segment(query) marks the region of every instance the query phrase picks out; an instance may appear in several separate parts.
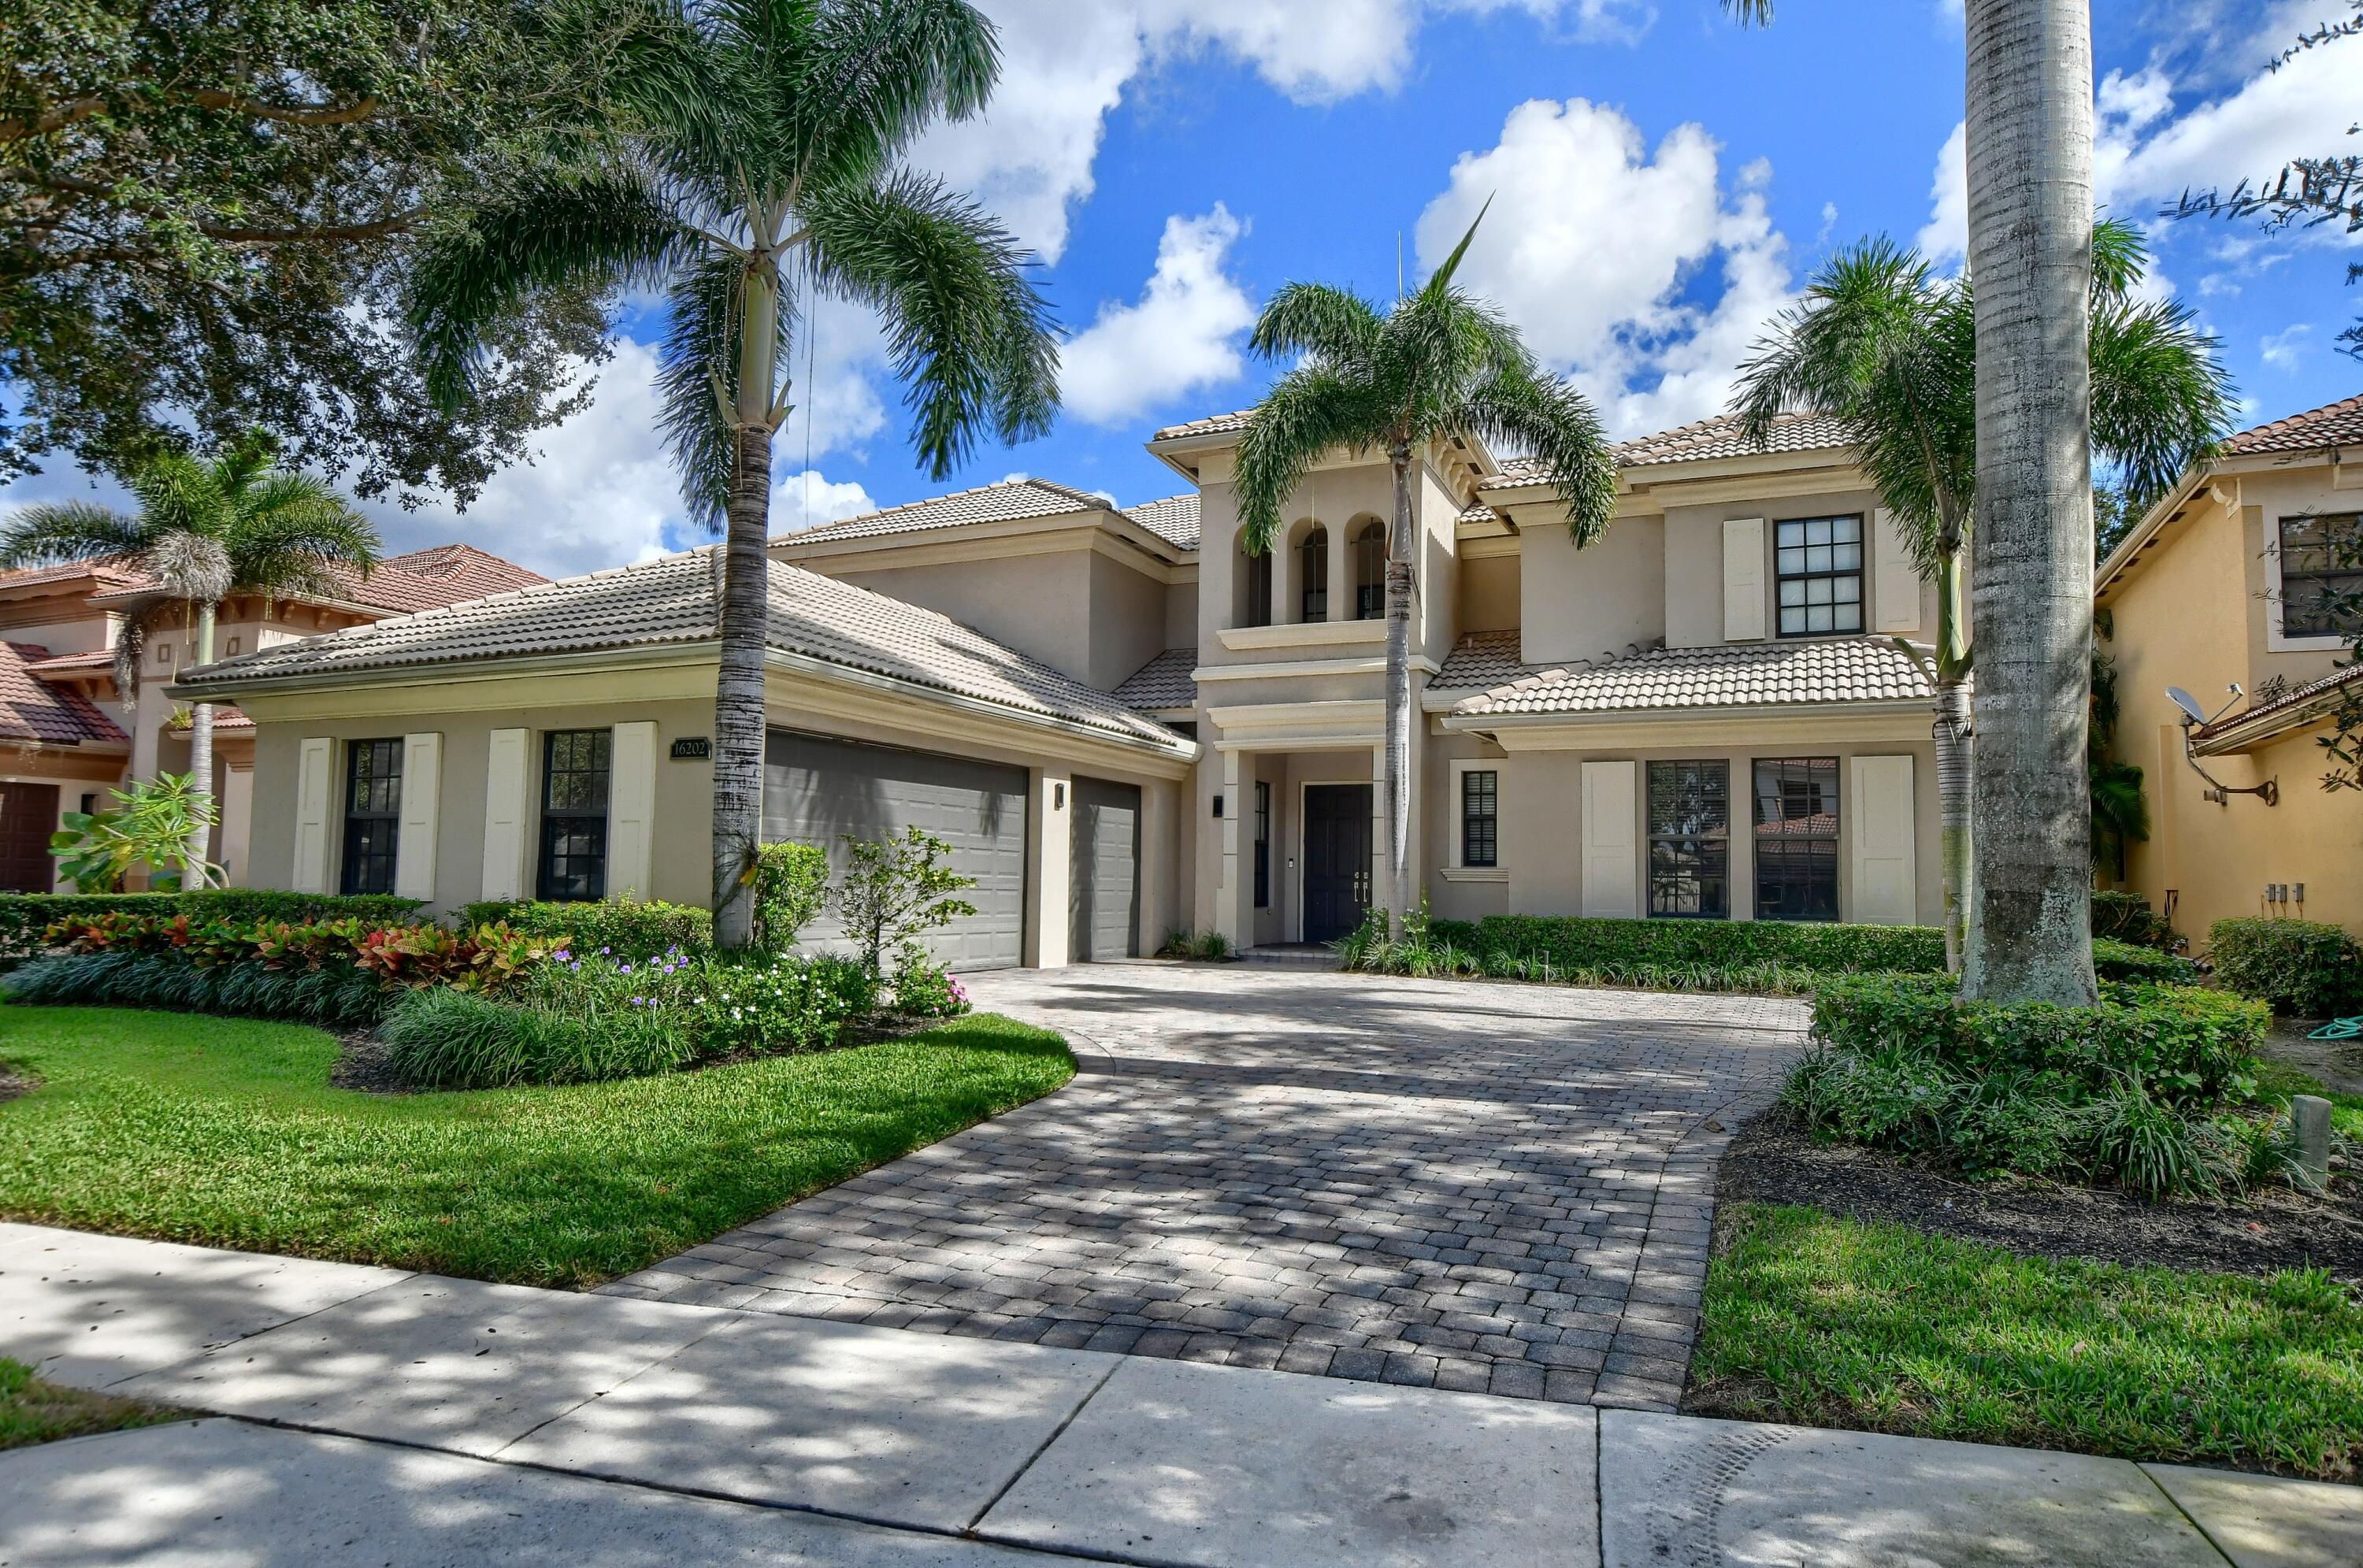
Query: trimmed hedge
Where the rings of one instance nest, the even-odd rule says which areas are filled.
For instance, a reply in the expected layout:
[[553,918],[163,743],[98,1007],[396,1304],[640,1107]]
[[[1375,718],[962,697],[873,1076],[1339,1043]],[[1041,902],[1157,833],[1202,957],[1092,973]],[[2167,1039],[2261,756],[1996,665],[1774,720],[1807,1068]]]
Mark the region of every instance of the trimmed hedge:
[[105,895],[0,894],[0,958],[24,959],[44,950],[47,928],[62,920],[88,920],[116,913],[153,916],[189,915],[193,921],[241,922],[283,922],[296,925],[349,918],[376,925],[411,922],[422,902],[389,895],[315,895],[272,890],[231,889],[174,893],[139,893]]
[[2196,962],[2173,953],[2096,935],[2091,942],[2096,975],[2102,981],[2135,981],[2187,986],[2198,984],[2202,973]]
[[1870,972],[1942,973],[1945,967],[1943,933],[1932,927],[1771,922],[1640,920],[1510,915],[1486,917],[1470,929],[1460,922],[1435,922],[1430,926],[1431,939],[1466,945],[1481,956],[1491,954],[1545,959],[1557,970],[1585,971],[1703,966],[1723,968],[1765,966],[1832,974]]
[[2219,982],[2229,990],[2265,1003],[2276,1012],[2302,1017],[2323,1017],[2352,1010],[2363,1000],[2363,951],[2343,927],[2324,922],[2282,919],[2237,918],[2216,922],[2210,931],[2211,956]]
[[712,947],[712,915],[706,909],[659,901],[616,900],[597,902],[483,901],[466,905],[460,919],[463,928],[505,923],[514,932],[542,937],[567,936],[576,950],[587,954],[607,951],[619,957],[646,958],[676,947],[696,953]]
[[2165,918],[2154,911],[2146,898],[2135,893],[2096,889],[2091,900],[2091,932],[2095,938],[2107,938],[2138,945],[2169,951],[2180,942]]
[[2247,1072],[2269,1024],[2269,1012],[2258,1003],[2196,988],[2145,984],[2104,983],[2097,1009],[1963,1001],[1951,977],[1897,975],[1833,978],[1816,988],[1813,1032],[1829,1047],[1863,1055],[1894,1049],[1926,1055],[1939,1064],[1982,1076],[2011,1072],[2041,1075],[2057,1087],[2096,1096],[2127,1075],[2150,1095],[2174,1105],[2214,1104],[2224,1098],[2231,1079]]

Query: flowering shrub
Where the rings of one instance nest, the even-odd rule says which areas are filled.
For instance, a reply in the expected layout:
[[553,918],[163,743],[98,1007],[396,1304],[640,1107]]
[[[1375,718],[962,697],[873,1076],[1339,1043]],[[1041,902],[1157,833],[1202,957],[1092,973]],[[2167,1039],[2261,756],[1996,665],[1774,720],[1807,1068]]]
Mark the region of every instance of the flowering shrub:
[[922,958],[907,958],[895,976],[893,989],[894,1011],[906,1016],[926,1018],[957,1016],[971,1010],[971,1003],[963,985],[944,968]]

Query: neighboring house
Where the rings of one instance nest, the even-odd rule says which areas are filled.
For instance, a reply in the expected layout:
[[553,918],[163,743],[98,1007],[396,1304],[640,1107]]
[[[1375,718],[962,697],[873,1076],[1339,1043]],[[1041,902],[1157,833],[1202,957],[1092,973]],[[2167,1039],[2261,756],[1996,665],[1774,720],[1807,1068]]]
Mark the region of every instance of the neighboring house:
[[[49,891],[55,878],[47,843],[63,811],[103,809],[111,788],[188,767],[187,704],[168,699],[164,688],[194,657],[194,625],[156,628],[146,642],[137,703],[116,688],[113,651],[125,611],[152,596],[153,582],[135,558],[116,558],[0,572],[0,632],[8,641],[0,659],[0,726],[14,744],[0,763],[0,889]],[[337,596],[271,599],[241,594],[224,603],[216,619],[216,654],[232,657],[385,617],[540,582],[540,576],[467,545],[450,544],[387,559],[365,577],[338,568]],[[253,723],[233,706],[216,710],[215,725],[221,814],[213,849],[235,884],[247,880],[253,778]]]
[[[2363,593],[2363,395],[2241,432],[2219,458],[2189,473],[2099,565],[2095,590],[2107,650],[2115,657],[2120,710],[2115,755],[2143,768],[2152,834],[2129,847],[2125,883],[2203,945],[2213,922],[2236,915],[2301,916],[2363,928],[2363,801],[2320,787],[2330,764],[2318,741],[2360,668],[2339,668],[2357,625],[2332,612]],[[2169,688],[2191,693],[2212,722],[2188,725]],[[2215,792],[2203,773],[2236,791],[2272,783],[2276,795]]]
[[[1391,477],[1381,456],[1340,454],[1309,476],[1271,554],[1239,551],[1230,471],[1244,414],[1162,430],[1149,447],[1190,484],[1186,492],[1136,508],[1038,480],[1015,480],[782,536],[772,542],[767,834],[830,845],[919,824],[949,839],[981,911],[953,928],[943,955],[970,966],[1147,954],[1178,928],[1219,929],[1242,946],[1328,940],[1353,929],[1385,878],[1378,796],[1383,651],[1380,571]],[[1436,911],[1936,922],[1940,908],[1929,685],[1895,640],[1933,634],[1934,601],[1828,422],[1797,416],[1758,451],[1720,418],[1625,445],[1624,500],[1604,540],[1577,552],[1531,469],[1460,441],[1425,454],[1414,510],[1419,538],[1414,856]],[[253,652],[179,677],[172,696],[234,702],[257,723],[256,879],[303,889],[388,886],[449,910],[483,896],[707,898],[717,554],[704,550]]]

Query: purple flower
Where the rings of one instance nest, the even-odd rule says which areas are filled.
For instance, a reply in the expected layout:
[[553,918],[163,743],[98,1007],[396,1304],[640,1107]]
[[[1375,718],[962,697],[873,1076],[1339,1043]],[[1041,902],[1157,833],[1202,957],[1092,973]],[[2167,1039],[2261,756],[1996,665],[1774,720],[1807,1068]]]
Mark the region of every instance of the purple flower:
[[601,955],[607,955],[610,952],[610,947],[604,945],[599,950]]
[[627,963],[619,966],[619,973],[622,975],[629,975],[633,973],[633,966]]
[[554,956],[558,961],[564,962],[571,959],[571,955],[569,950],[562,948],[555,953]]

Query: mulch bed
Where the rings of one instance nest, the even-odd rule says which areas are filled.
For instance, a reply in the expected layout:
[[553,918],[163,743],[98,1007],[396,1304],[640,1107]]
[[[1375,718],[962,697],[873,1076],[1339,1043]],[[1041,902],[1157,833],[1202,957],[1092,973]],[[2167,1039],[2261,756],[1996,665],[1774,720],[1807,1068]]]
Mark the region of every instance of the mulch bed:
[[29,1093],[36,1086],[35,1081],[12,1072],[4,1066],[0,1066],[0,1101],[4,1101]]
[[2356,1171],[2334,1168],[2329,1194],[2313,1198],[2282,1187],[2259,1188],[2239,1200],[2152,1202],[2123,1192],[2013,1179],[1977,1183],[1883,1152],[1814,1143],[1777,1108],[1752,1118],[1729,1146],[1716,1179],[1717,1200],[1803,1205],[1859,1220],[1884,1220],[1995,1246],[2018,1253],[2254,1275],[2309,1265],[2324,1268],[2345,1282],[2363,1283],[2363,1184]]

